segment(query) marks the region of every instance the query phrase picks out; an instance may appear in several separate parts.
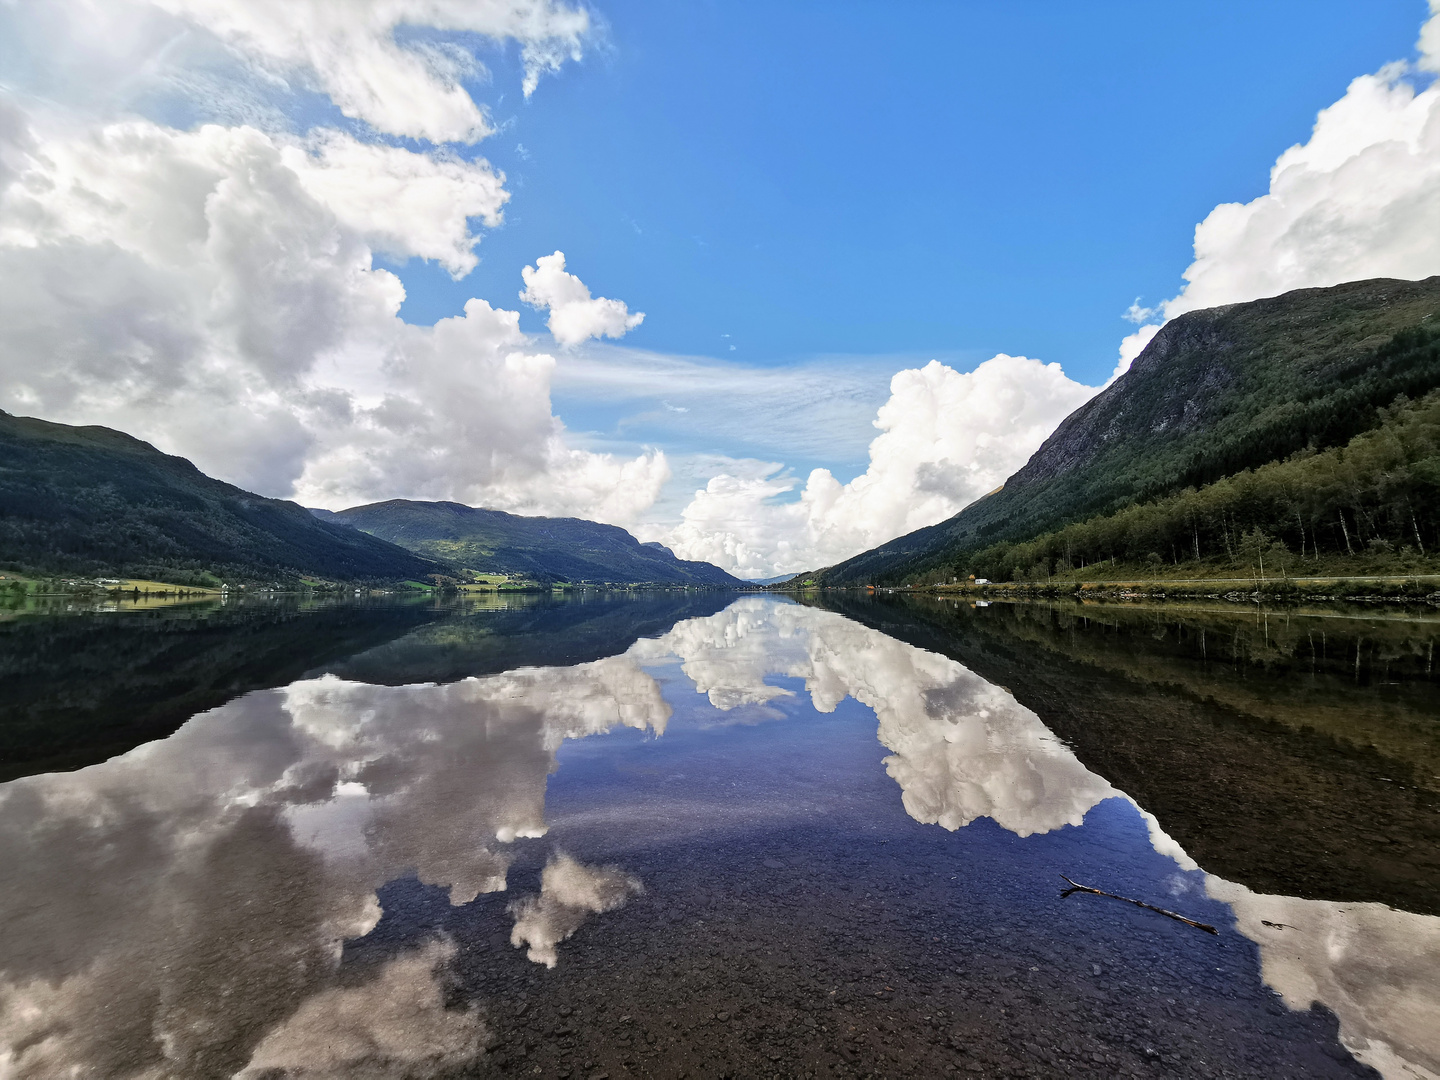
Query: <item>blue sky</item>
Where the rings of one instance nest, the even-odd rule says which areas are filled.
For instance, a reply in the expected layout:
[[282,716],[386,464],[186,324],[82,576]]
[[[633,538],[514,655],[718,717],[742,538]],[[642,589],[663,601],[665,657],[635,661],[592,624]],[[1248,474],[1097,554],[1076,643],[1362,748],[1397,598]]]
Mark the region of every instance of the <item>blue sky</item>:
[[[1308,136],[1317,110],[1340,97],[1351,79],[1411,54],[1426,5],[1409,0],[1175,4],[787,3],[607,3],[599,4],[609,42],[522,102],[502,52],[484,53],[494,82],[474,91],[508,127],[477,149],[506,172],[512,195],[504,226],[484,236],[479,269],[458,283],[433,265],[413,263],[400,270],[410,295],[402,315],[424,324],[458,311],[472,294],[506,301],[520,288],[516,268],[558,247],[597,294],[622,297],[648,318],[626,341],[637,348],[778,366],[822,354],[914,355],[972,364],[1000,351],[1060,361],[1074,379],[1103,382],[1127,327],[1119,316],[1138,294],[1152,303],[1177,292],[1196,224],[1219,202],[1248,201],[1265,192],[1277,153]],[[542,330],[543,316],[524,308],[521,324]]]
[[604,520],[749,577],[823,566],[947,517],[1004,481],[1067,416],[1126,366],[1163,321],[1192,309],[1366,277],[1440,274],[1440,0],[1279,0],[1263,3],[642,3],[625,0],[113,0],[0,5],[0,408],[64,422],[117,425],[242,487],[333,509],[388,498],[448,499],[520,512]]

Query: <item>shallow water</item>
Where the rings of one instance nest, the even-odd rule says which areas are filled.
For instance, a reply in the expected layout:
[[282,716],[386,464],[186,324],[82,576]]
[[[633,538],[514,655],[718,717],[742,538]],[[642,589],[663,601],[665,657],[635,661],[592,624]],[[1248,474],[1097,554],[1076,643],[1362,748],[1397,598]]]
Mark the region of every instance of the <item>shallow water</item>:
[[[9,783],[0,786],[0,1075],[28,1076],[933,1075],[1435,1076],[1440,1073],[1439,711],[1433,666],[1436,614],[995,606],[672,594],[474,604],[247,605],[11,622],[0,627],[0,733]],[[1215,926],[1215,934],[1115,899],[1064,890],[1060,875]]]

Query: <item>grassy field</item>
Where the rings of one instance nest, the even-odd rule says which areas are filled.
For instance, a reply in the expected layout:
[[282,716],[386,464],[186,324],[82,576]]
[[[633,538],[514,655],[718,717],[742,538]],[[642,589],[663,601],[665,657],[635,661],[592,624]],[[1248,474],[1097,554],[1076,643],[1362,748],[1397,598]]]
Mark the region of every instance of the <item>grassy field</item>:
[[462,592],[486,592],[516,590],[532,590],[544,588],[539,582],[520,575],[499,573],[483,573],[471,570],[472,581],[460,587]]
[[[13,574],[0,575],[0,620],[29,614],[59,611],[134,611],[219,600],[228,594],[218,589],[179,585],[147,579],[94,579],[72,578],[35,579]],[[236,591],[233,595],[244,596],[244,592]]]
[[162,595],[220,596],[223,590],[217,588],[177,584],[145,579],[125,578],[55,577],[39,578],[9,573],[0,575],[0,589],[36,595],[54,595],[87,592],[111,594],[138,592],[142,594]]
[[473,576],[469,582],[455,582],[451,578],[442,586],[432,582],[424,582],[416,580],[408,580],[402,583],[406,587],[427,592],[434,592],[442,588],[457,591],[463,594],[477,594],[516,591],[532,591],[547,588],[539,582],[514,575],[498,574],[486,574],[468,571]]
[[120,578],[120,584],[106,587],[110,592],[135,592],[164,595],[183,594],[201,596],[217,596],[222,594],[222,589],[179,585],[151,580]]

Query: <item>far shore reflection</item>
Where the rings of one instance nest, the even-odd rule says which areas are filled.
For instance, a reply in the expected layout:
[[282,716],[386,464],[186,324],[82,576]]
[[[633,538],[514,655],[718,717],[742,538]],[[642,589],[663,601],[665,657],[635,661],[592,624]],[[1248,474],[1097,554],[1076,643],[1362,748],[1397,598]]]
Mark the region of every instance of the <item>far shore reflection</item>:
[[[535,841],[547,852],[540,890],[510,902],[511,944],[546,969],[565,964],[566,941],[592,920],[604,920],[653,886],[625,865],[589,864],[548,840],[547,787],[564,744],[629,730],[660,741],[677,716],[783,723],[802,694],[820,715],[851,698],[873,711],[887,771],[910,818],[954,832],[984,818],[1020,839],[1077,826],[1102,801],[1130,797],[1089,768],[1016,696],[957,662],[832,612],[769,597],[745,597],[713,615],[687,618],[615,655],[576,664],[524,667],[452,681],[386,685],[327,674],[252,693],[193,717],[171,736],[77,772],[34,775],[0,786],[0,895],[9,918],[0,953],[0,1075],[246,1075],[303,1066],[424,1075],[460,1066],[483,1051],[491,1021],[477,1007],[447,1005],[446,988],[456,948],[442,939],[391,959],[357,982],[340,971],[344,943],[369,935],[383,915],[377,891],[405,875],[447,892],[452,907],[507,889],[517,840]],[[1440,1072],[1440,921],[1375,904],[1344,904],[1267,895],[1207,874],[1204,891],[1233,907],[1236,928],[1260,947],[1265,979],[1294,1010],[1319,1002],[1336,1013],[1345,1045],[1388,1077]],[[1176,896],[1196,887],[1195,864],[1155,817],[1139,806],[1156,850],[1176,860]],[[655,672],[676,663],[693,688],[692,701],[668,698]],[[744,750],[744,728],[736,727],[726,744]]]

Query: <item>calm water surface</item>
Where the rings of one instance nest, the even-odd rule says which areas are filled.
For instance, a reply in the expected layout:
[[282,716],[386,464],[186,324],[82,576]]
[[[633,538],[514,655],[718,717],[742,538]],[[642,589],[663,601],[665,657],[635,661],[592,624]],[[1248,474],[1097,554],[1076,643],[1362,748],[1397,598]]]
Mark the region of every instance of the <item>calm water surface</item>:
[[[880,1076],[1440,1076],[1440,703],[1434,667],[1437,612],[1017,606],[912,601],[669,594],[465,603],[242,604],[8,618],[0,634],[0,1077]],[[1064,891],[1062,876],[1214,926],[1215,934],[1112,898]]]

